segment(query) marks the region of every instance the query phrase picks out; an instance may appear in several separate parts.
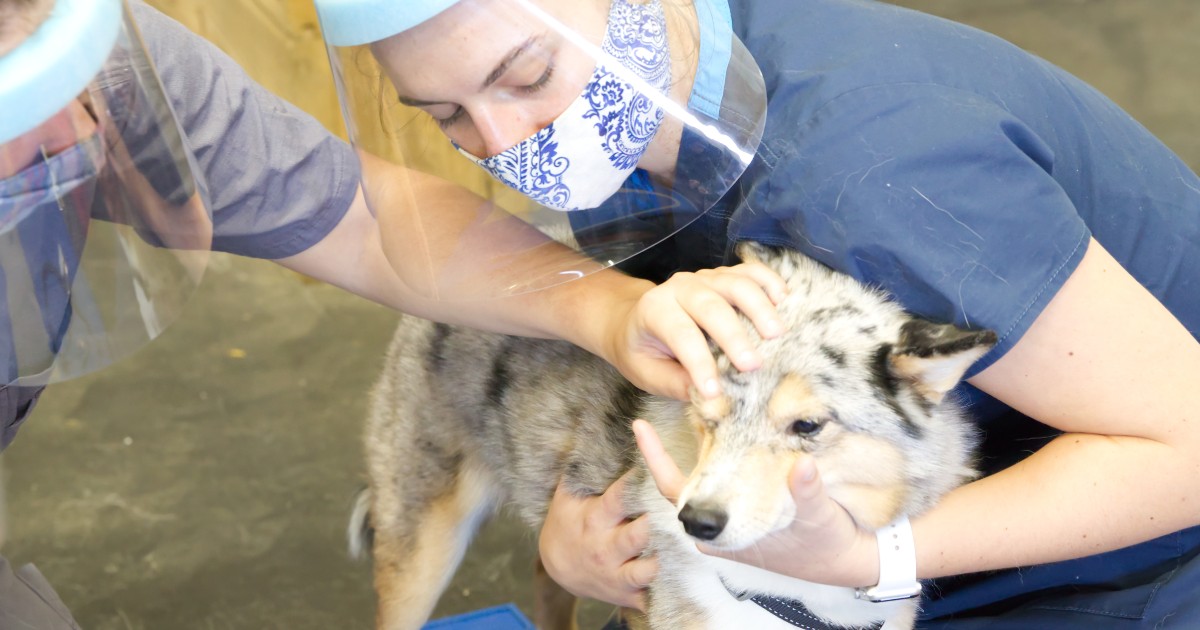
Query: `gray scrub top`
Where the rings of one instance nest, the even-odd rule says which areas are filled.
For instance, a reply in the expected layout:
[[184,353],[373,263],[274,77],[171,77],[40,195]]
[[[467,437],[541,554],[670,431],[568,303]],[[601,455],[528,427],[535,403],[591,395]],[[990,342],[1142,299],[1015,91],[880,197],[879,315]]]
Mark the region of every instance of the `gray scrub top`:
[[[353,150],[309,116],[252,81],[236,63],[211,44],[143,2],[133,2],[131,7],[145,44],[198,164],[214,221],[213,249],[256,258],[277,259],[300,253],[323,239],[343,219],[356,193],[360,176],[358,162]],[[0,451],[14,439],[18,426],[32,411],[42,387],[0,386]],[[0,330],[0,359],[4,356],[11,332]]]
[[251,80],[235,62],[210,43],[144,3],[136,2],[131,6],[147,48],[207,184],[214,221],[213,249],[256,258],[278,259],[300,253],[323,239],[344,216],[356,193],[359,180],[359,164],[353,150],[311,117]]

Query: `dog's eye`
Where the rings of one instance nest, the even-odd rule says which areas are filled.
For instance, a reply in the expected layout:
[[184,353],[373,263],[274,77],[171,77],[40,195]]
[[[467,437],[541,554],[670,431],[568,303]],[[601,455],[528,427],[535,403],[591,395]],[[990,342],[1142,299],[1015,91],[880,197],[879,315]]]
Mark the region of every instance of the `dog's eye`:
[[799,436],[810,436],[814,435],[820,431],[823,426],[819,423],[811,420],[801,419],[793,422],[788,429],[791,434]]

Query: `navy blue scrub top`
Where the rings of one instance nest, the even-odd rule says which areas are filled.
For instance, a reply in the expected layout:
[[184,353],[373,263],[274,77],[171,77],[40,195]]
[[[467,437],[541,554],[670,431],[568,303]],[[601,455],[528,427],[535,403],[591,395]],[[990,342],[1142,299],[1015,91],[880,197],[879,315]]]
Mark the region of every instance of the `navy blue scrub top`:
[[[769,102],[764,142],[745,176],[713,210],[668,241],[623,265],[623,269],[660,281],[674,272],[731,263],[734,243],[749,239],[792,248],[892,294],[907,310],[933,320],[996,331],[1001,342],[971,370],[976,374],[1012,348],[1077,266],[1093,236],[1194,334],[1200,331],[1200,179],[1152,134],[1099,92],[1060,69],[1000,39],[970,27],[890,5],[858,0],[729,0],[733,29],[757,60],[766,80]],[[1035,594],[1056,593],[1070,606],[1071,593],[1126,588],[1125,593],[1086,602],[1097,614],[1138,617],[1154,591],[1154,579],[1200,549],[1199,527],[1118,551],[1071,561],[938,580],[923,605],[923,618],[935,618]],[[1054,432],[964,383],[959,389],[985,433],[984,466],[991,472],[1015,463],[1037,438],[1047,440]],[[685,134],[681,155],[704,150],[702,140]]]

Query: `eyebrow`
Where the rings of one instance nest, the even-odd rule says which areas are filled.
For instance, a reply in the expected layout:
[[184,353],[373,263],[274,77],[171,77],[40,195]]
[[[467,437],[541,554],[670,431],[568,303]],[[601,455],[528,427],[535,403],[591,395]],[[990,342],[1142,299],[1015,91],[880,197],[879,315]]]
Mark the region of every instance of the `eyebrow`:
[[[495,67],[488,75],[481,85],[481,89],[489,87],[503,76],[516,61],[536,44],[543,36],[535,35],[513,48]],[[404,95],[398,95],[398,100],[404,105],[416,107],[423,107],[441,105],[446,102],[418,100]]]
[[531,37],[524,42],[515,47],[500,61],[483,82],[481,87],[485,88],[491,85],[505,74],[512,64],[531,48],[542,38],[539,34]]

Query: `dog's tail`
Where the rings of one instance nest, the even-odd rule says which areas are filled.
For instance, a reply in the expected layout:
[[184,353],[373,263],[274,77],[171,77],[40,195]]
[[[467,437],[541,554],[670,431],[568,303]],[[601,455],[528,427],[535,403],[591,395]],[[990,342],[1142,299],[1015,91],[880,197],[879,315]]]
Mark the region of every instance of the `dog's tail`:
[[370,522],[370,515],[371,493],[369,488],[363,487],[356,494],[347,530],[347,537],[349,554],[352,559],[362,559],[369,551],[372,546],[374,530]]

